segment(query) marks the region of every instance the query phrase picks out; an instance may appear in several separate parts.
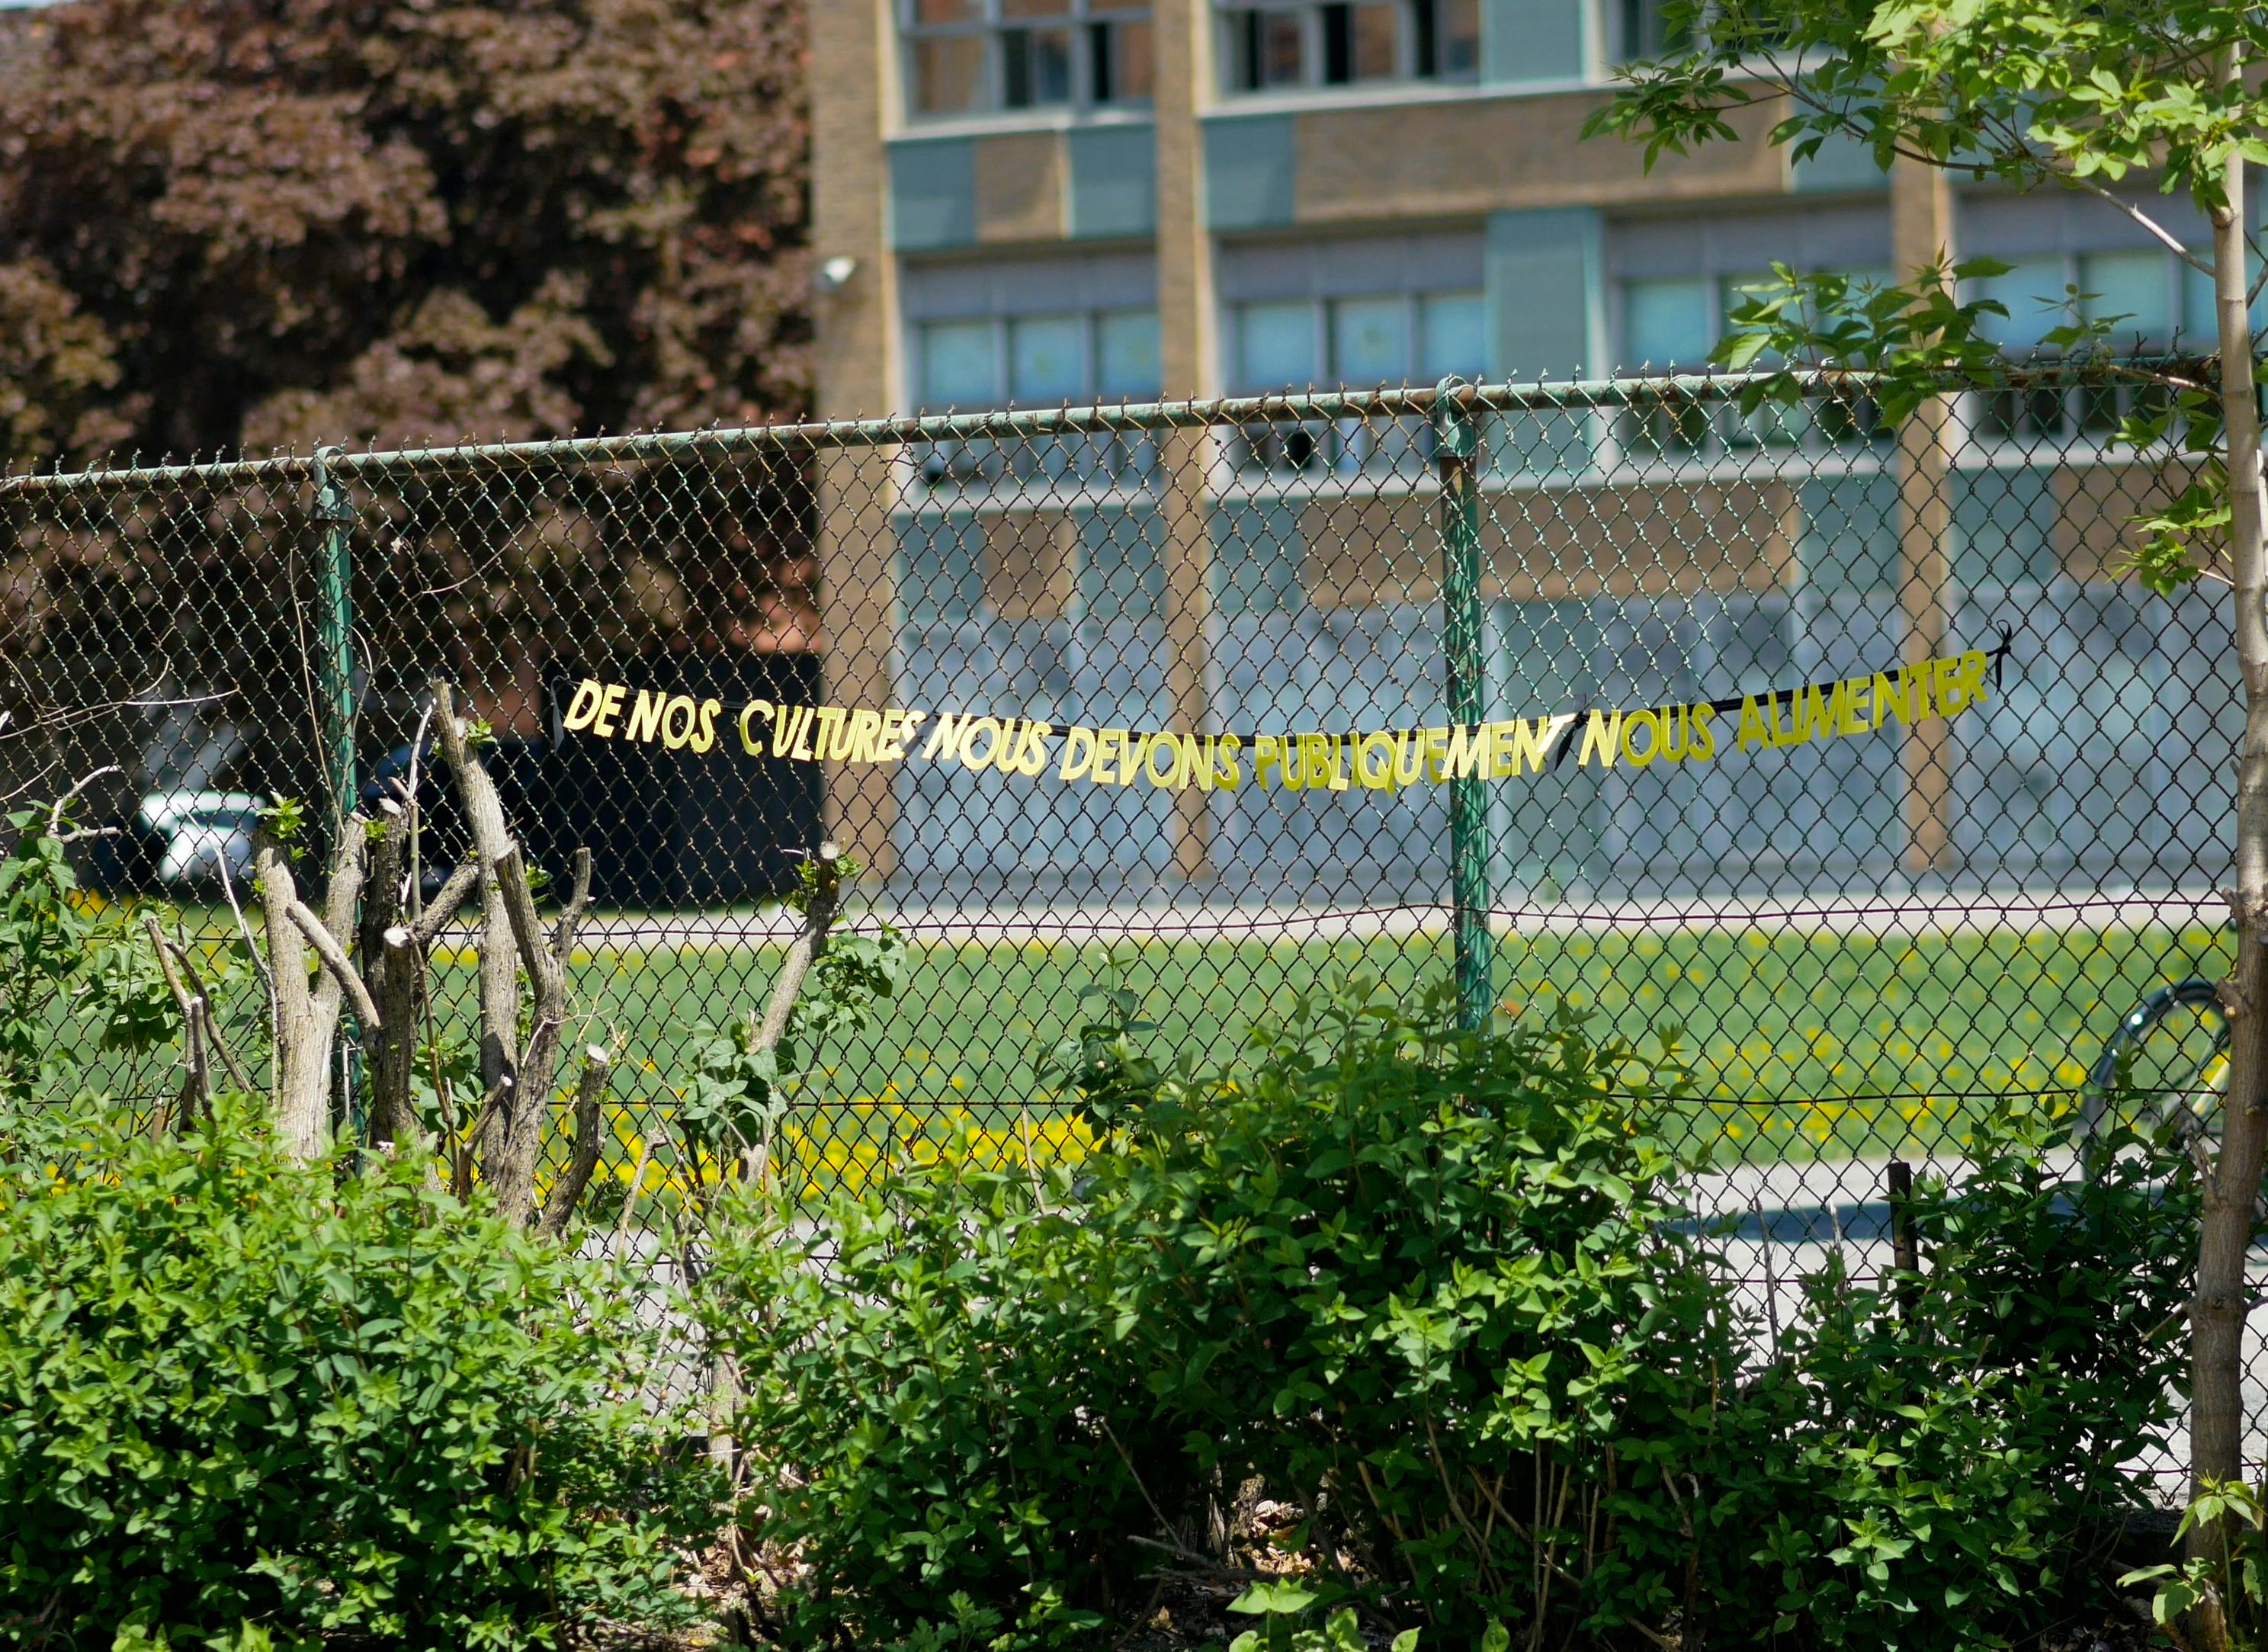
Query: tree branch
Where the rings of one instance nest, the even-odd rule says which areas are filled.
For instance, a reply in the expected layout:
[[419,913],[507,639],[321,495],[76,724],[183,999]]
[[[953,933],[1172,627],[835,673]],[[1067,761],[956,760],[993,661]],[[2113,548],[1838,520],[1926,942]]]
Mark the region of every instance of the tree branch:
[[429,947],[479,879],[480,868],[476,859],[469,858],[459,864],[411,926],[421,947]]
[[551,1191],[540,1223],[540,1231],[555,1240],[562,1236],[597,1167],[602,1145],[600,1107],[611,1077],[612,1058],[607,1048],[595,1044],[585,1046],[585,1060],[574,1106],[576,1138],[568,1167]]
[[75,783],[50,805],[45,836],[55,837],[60,832],[63,815],[72,802],[98,780],[123,772],[117,764],[109,764],[96,769]]
[[301,901],[295,898],[284,908],[288,918],[300,931],[352,1006],[359,1023],[368,1034],[375,1036],[384,1029],[377,1008],[361,976],[326,925]]

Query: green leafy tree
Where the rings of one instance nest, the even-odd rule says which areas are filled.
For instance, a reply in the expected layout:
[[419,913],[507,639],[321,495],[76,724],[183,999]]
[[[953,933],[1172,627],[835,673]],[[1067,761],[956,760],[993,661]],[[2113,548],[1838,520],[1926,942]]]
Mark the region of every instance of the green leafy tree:
[[[1624,70],[1625,85],[1587,128],[1644,141],[1648,160],[1733,136],[1732,113],[1762,104],[1778,114],[1769,139],[1804,160],[1831,142],[1863,144],[1880,166],[1933,168],[2022,191],[2067,190],[2125,216],[2213,284],[2217,358],[2190,369],[2130,361],[2116,368],[2148,387],[2121,434],[2139,449],[2185,458],[2196,478],[2165,511],[2140,524],[2135,573],[2157,592],[2206,577],[2228,584],[2248,712],[2238,760],[2233,909],[2244,934],[2226,998],[2234,1036],[2225,1125],[2205,1186],[2196,1294],[2190,1314],[2194,1374],[2193,1479],[2198,1489],[2241,1478],[2241,1345],[2248,1295],[2243,1266],[2268,1141],[2268,548],[2264,548],[2260,433],[2250,313],[2257,249],[2246,206],[2246,164],[2268,163],[2268,18],[2257,8],[2201,0],[1716,0],[1671,5],[1669,54]],[[1979,324],[2001,306],[1959,296],[1962,277],[1995,273],[1998,266],[1940,264],[1902,285],[1870,291],[1787,270],[1734,316],[1742,328],[1719,351],[1726,365],[1778,364],[1745,392],[1749,403],[1800,395],[1805,367],[1867,368],[1892,418],[1920,417],[1948,389],[2010,372]],[[2154,211],[2113,186],[2152,181],[2164,199],[2187,198],[2212,226],[2210,248],[2193,251]],[[2077,319],[2048,336],[2051,347],[2104,358],[2112,322]],[[2224,1528],[2204,1521],[2191,1542],[2210,1549]]]

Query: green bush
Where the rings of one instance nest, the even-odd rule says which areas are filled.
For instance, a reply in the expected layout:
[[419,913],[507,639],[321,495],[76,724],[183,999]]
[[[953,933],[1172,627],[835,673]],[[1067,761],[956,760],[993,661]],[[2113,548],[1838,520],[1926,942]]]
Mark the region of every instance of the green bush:
[[2195,1252],[2198,1198],[2187,1172],[2126,1135],[2088,1142],[2075,1179],[2050,1168],[2068,1132],[2043,1110],[2020,1101],[1979,1129],[1974,1167],[1956,1183],[1922,1185],[1913,1208],[1928,1260],[1924,1274],[1854,1289],[1834,1265],[1807,1283],[1807,1309],[1749,1397],[1756,1449],[1744,1479],[1773,1510],[1756,1556],[1777,1575],[1776,1624],[1822,1645],[1894,1648],[1999,1647],[2087,1608],[2109,1610],[2108,1574],[2089,1543],[2145,1493],[2129,1464],[2169,1433],[2187,1354],[2176,1318]]
[[1678,1166],[1631,1095],[1675,1093],[1675,1075],[1640,1067],[1630,1049],[1591,1040],[1576,1020],[1491,1036],[1455,1033],[1442,999],[1414,1020],[1359,996],[1264,1042],[1250,1068],[1226,1080],[1162,1086],[1124,1153],[1098,1169],[1102,1193],[1138,1211],[1139,1252],[1122,1258],[1120,1308],[1164,1412],[1232,1482],[1254,1474],[1308,1514],[1303,1537],[1322,1556],[1344,1555],[1374,1582],[1390,1617],[1420,1616],[1462,1638],[1500,1617],[1554,1644],[1702,1610],[1717,1584],[1715,1526],[1735,1514],[1688,1490],[1693,1464],[1712,1456],[1743,1352],[1720,1273],[1680,1225],[1671,1191]]
[[811,1221],[776,1220],[759,1197],[745,1200],[722,1229],[697,1304],[711,1337],[733,1356],[745,1395],[735,1427],[762,1466],[758,1538],[797,1556],[800,1575],[777,1600],[775,1631],[792,1643],[1037,1646],[1090,1639],[1112,1611],[1124,1609],[1144,1552],[1126,1538],[1155,1528],[1130,1463],[1161,1465],[1151,1495],[1175,1495],[1179,1454],[1147,1434],[1148,1398],[1114,1324],[1112,1243],[1075,1198],[1068,1169],[985,1169],[967,1150],[951,1150],[865,1195],[840,1194]]
[[236,1105],[188,1139],[151,1141],[92,1121],[75,1154],[0,1168],[0,1506],[10,1512],[0,1556],[0,1637],[12,1643],[105,1648],[122,1628],[186,1646],[253,1630],[287,1643],[343,1631],[413,1646],[541,1646],[593,1620],[665,1621],[685,1611],[670,1583],[681,1546],[703,1528],[711,1489],[704,1471],[666,1462],[662,1425],[625,1398],[648,1353],[626,1284],[420,1186],[415,1171],[293,1165]]
[[1256,1486],[1300,1516],[1275,1542],[1305,1551],[1299,1634],[1349,1638],[1351,1604],[1380,1626],[1425,1621],[1430,1641],[1523,1648],[1759,1643],[1925,1648],[1997,1646],[2102,1599],[2088,1538],[2138,1492],[2126,1464],[2166,1433],[2183,1352],[2171,1330],[2194,1243],[2195,1195],[2131,1138],[2095,1145],[2075,1179],[2051,1168],[2063,1124],[2021,1108],[1982,1127],[1965,1176],[1917,1191],[1926,1272],[1859,1289],[1830,1263],[1775,1351],[1730,1296],[1732,1270],[1679,1201],[1680,1168],[1656,1126],[1683,1094],[1675,1063],[1592,1039],[1577,1020],[1484,1036],[1454,1031],[1443,1001],[1410,1014],[1358,992],[1257,1041],[1249,1061],[1222,1075],[1161,1071],[1110,1021],[1081,1029],[1058,1063],[1104,1146],[1075,1169],[980,1168],[951,1154],[805,1219],[755,1208],[718,1250],[702,1312],[741,1364],[764,1537],[801,1562],[771,1626],[784,1641],[1035,1646],[1085,1634],[1134,1599],[1143,1556],[1217,1545],[1219,1516]]

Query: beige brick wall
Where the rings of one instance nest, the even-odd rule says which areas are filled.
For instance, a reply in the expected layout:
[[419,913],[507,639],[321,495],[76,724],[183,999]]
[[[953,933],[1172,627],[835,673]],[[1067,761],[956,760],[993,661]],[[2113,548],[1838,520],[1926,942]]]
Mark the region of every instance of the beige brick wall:
[[[1585,140],[1579,136],[1585,118],[1608,100],[1605,92],[1588,92],[1389,105],[1301,113],[1294,120],[1295,211],[1299,222],[1317,224],[1479,215],[1497,210],[1570,205],[1648,205],[1781,194],[1787,186],[1781,155],[1760,141],[1706,144],[1684,158],[1665,156],[1648,174],[1641,145],[1608,136]],[[1731,111],[1730,122],[1745,137],[1760,137],[1778,116],[1777,105]]]

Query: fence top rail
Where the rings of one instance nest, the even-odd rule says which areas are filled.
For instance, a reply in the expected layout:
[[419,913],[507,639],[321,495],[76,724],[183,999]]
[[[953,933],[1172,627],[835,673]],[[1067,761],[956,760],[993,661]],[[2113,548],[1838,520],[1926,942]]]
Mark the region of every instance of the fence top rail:
[[[1211,428],[1275,423],[1431,416],[1448,403],[1469,414],[1604,410],[1661,402],[1729,401],[1750,387],[1784,381],[1789,375],[1777,371],[1678,374],[1475,385],[1454,378],[1432,387],[1316,391],[1233,397],[812,421],[753,426],[354,452],[337,446],[269,457],[0,476],[0,504],[122,487],[230,486],[387,476],[476,466],[648,464],[698,454],[890,447],[942,442]],[[2106,364],[2044,363],[1996,370],[1989,385],[1948,381],[1947,390],[2076,383],[2102,373]],[[1802,395],[1871,395],[1883,376],[1870,371],[1804,368],[1793,375]]]

